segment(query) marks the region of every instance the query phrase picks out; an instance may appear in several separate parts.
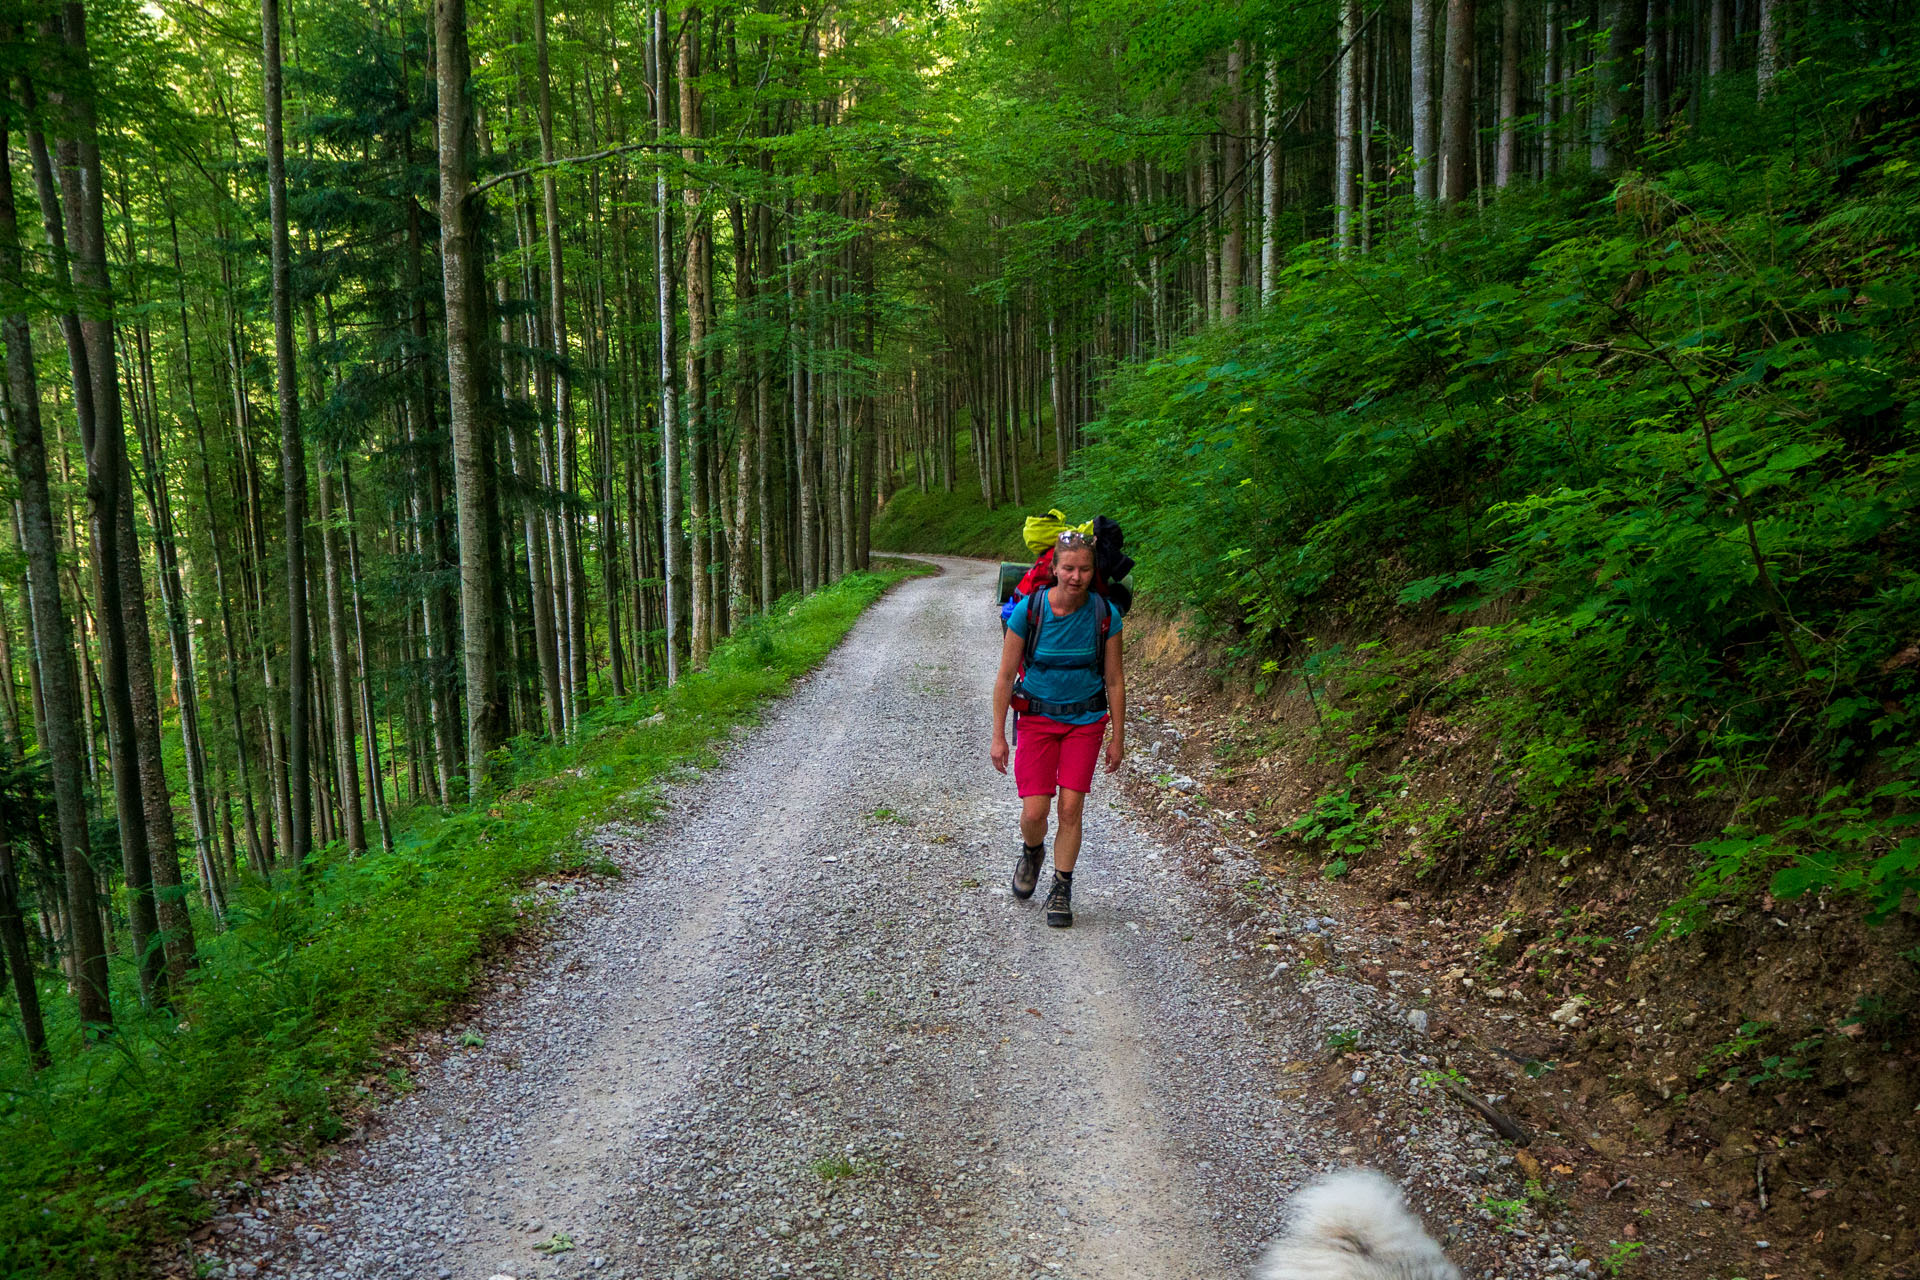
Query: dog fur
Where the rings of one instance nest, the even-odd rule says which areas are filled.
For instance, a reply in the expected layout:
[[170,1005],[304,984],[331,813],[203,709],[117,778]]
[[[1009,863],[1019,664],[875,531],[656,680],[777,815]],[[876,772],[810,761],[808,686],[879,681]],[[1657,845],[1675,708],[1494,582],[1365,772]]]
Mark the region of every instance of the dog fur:
[[1286,1233],[1271,1243],[1254,1274],[1256,1280],[1464,1280],[1462,1273],[1441,1251],[1406,1204],[1395,1182],[1373,1170],[1349,1169],[1326,1176],[1301,1190],[1289,1204]]

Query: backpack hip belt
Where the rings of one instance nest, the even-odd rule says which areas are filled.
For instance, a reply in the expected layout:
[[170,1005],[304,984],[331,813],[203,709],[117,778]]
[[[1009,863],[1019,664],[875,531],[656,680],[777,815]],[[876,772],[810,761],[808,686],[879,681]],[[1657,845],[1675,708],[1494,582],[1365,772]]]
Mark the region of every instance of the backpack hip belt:
[[1108,696],[1104,689],[1090,698],[1071,703],[1058,703],[1035,697],[1028,693],[1022,685],[1016,684],[1014,692],[1016,697],[1024,700],[1026,705],[1020,714],[1050,717],[1086,714],[1092,712],[1107,712],[1109,708]]

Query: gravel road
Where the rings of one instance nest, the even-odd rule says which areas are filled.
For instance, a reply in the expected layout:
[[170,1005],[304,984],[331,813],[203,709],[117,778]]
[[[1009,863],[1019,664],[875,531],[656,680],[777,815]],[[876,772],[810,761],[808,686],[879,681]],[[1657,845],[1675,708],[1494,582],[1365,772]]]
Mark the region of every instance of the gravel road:
[[[228,1208],[201,1263],[220,1276],[435,1278],[821,1276],[1212,1278],[1244,1275],[1291,1189],[1355,1152],[1301,1064],[1327,1058],[1311,1002],[1273,976],[1217,908],[1227,888],[1189,872],[1108,780],[1094,785],[1071,931],[1046,929],[1039,906],[1008,894],[1019,802],[986,758],[990,681],[998,645],[988,564],[944,559],[942,576],[908,581],[874,606],[839,649],[706,777],[680,784],[667,811],[646,831],[604,830],[598,838],[625,875],[563,900],[552,936],[498,972],[471,1025],[485,1044],[420,1053],[416,1090],[385,1106],[362,1139],[253,1204]],[[1434,1133],[1452,1173],[1494,1156],[1467,1123]],[[1434,1227],[1459,1243],[1482,1229],[1446,1196]]]

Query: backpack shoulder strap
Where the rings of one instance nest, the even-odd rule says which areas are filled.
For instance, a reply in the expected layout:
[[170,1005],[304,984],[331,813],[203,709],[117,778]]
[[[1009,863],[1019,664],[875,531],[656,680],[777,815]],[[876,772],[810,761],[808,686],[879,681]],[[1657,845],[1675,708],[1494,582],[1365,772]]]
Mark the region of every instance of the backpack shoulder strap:
[[1106,643],[1110,633],[1112,617],[1112,605],[1103,594],[1095,594],[1100,603],[1096,638],[1095,673],[1104,680],[1104,659]]
[[1023,642],[1022,673],[1030,665],[1037,649],[1041,610],[1037,607],[1040,597],[1047,589],[1042,587],[1036,589],[1028,596],[1026,604],[1027,623]]

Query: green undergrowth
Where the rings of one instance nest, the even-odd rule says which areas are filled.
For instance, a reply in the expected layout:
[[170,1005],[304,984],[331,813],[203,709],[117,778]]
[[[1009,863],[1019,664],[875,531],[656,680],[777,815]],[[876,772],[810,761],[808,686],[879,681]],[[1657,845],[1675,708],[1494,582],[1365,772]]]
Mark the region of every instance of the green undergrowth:
[[[645,821],[654,813],[662,783],[677,771],[713,764],[720,741],[822,658],[887,586],[921,569],[855,574],[806,598],[790,597],[721,646],[708,665],[670,689],[600,704],[571,745],[520,743],[502,753],[502,791],[485,808],[411,815],[391,854],[318,855],[298,881],[253,885],[239,895],[226,930],[203,926],[200,970],[173,1015],[126,1013],[110,1038],[81,1053],[72,1022],[54,1027],[57,1066],[34,1075],[10,1036],[0,1063],[0,1276],[41,1278],[145,1275],[143,1251],[205,1215],[208,1192],[295,1163],[343,1133],[349,1116],[376,1091],[407,1087],[403,1069],[378,1073],[389,1050],[412,1029],[442,1021],[467,994],[485,956],[541,913],[535,880],[613,871],[589,859],[581,836],[608,820]],[[122,990],[118,1010],[137,1011],[137,996]],[[48,991],[50,1011],[71,1004]]]
[[[1303,248],[1262,310],[1122,372],[1058,496],[1067,506],[1104,511],[1125,525],[1143,591],[1188,615],[1272,686],[1340,693],[1378,681],[1381,715],[1328,725],[1347,701],[1316,702],[1323,731],[1366,735],[1335,763],[1364,761],[1396,724],[1434,723],[1440,706],[1492,746],[1468,802],[1514,797],[1513,842],[1539,849],[1563,826],[1633,845],[1638,818],[1678,793],[1696,800],[1674,817],[1684,875],[1668,923],[1688,929],[1763,896],[1837,898],[1876,921],[1911,910],[1920,870],[1920,408],[1920,177],[1906,115],[1890,109],[1920,89],[1920,67],[1896,45],[1860,75],[1829,81],[1810,70],[1756,117],[1750,105],[1670,141],[1617,180],[1586,175],[1507,193],[1473,216],[1437,217],[1360,255]],[[1363,768],[1327,796],[1302,834],[1349,851],[1399,810],[1381,796],[1422,790]]]
[[1057,505],[1053,490],[1056,478],[1051,456],[1036,458],[1021,453],[1022,504],[1007,503],[990,510],[981,498],[980,483],[965,439],[957,457],[953,493],[942,492],[936,476],[927,493],[920,493],[911,465],[906,474],[907,487],[895,492],[874,517],[871,542],[875,549],[1020,561],[1034,558],[1020,537],[1025,516]]

